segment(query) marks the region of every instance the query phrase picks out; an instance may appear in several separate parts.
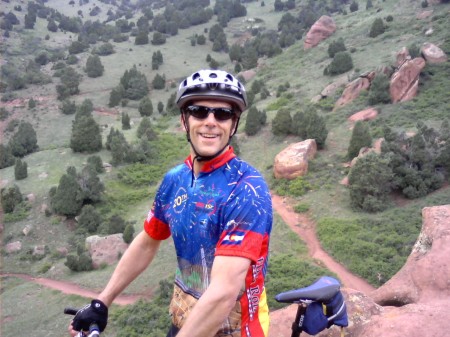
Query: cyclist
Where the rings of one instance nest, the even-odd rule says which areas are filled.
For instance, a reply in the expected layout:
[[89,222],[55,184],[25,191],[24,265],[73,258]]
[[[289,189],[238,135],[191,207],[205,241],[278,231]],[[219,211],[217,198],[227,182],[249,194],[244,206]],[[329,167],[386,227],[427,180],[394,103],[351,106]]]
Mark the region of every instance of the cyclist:
[[162,241],[172,236],[175,246],[178,264],[175,276],[173,297],[169,309],[172,321],[167,337],[238,336],[267,337],[269,320],[264,281],[267,264],[269,241],[272,224],[272,204],[269,190],[261,174],[250,165],[236,156],[230,144],[230,140],[237,130],[240,117],[248,104],[244,86],[231,74],[218,70],[200,70],[185,79],[179,86],[176,101],[181,113],[181,122],[185,129],[190,147],[190,154],[184,162],[170,170],[163,179],[141,233],[136,237],[122,257],[106,287],[95,300],[78,312],[70,326],[71,334],[80,329],[86,330],[92,321],[97,321],[103,331],[107,321],[107,308],[118,294],[124,290],[152,261],[158,250]]

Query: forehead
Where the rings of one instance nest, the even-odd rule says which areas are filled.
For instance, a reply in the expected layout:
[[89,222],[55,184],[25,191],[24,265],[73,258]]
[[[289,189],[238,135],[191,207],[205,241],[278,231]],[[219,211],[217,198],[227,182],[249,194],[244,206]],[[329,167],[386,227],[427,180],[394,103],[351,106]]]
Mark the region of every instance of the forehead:
[[194,105],[197,105],[209,107],[214,108],[218,107],[227,108],[232,108],[232,105],[228,102],[218,99],[211,100],[209,99],[203,99],[199,100],[196,100],[192,101],[193,106]]

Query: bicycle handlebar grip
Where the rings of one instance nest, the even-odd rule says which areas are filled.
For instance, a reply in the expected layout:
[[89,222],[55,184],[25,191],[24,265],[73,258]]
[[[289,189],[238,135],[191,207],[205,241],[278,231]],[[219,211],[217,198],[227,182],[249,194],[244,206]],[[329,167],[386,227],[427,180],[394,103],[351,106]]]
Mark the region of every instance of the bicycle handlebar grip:
[[72,315],[76,315],[78,311],[78,309],[68,307],[64,309],[64,314]]

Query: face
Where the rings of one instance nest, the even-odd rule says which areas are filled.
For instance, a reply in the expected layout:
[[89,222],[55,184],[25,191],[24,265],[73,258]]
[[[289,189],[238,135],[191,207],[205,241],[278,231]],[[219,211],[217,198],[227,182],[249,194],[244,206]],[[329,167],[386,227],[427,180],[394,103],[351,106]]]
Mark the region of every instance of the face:
[[[189,133],[192,144],[200,155],[205,156],[210,156],[215,154],[223,148],[228,142],[235,123],[234,119],[230,119],[222,121],[216,119],[212,112],[204,119],[200,119],[188,114],[186,116],[189,129]],[[230,109],[232,108],[231,104],[223,101],[211,100],[198,100],[193,102],[190,104],[212,108],[225,108]],[[191,155],[195,157],[195,153],[191,146]]]

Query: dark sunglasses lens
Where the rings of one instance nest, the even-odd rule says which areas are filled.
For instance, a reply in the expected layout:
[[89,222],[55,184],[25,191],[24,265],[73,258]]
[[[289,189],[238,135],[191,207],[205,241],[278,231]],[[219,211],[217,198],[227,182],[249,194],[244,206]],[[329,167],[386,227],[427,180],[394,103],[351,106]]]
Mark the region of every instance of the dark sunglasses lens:
[[217,109],[212,109],[214,113],[216,119],[220,121],[223,121],[231,119],[233,116],[233,112],[231,109],[221,108],[215,108]]
[[186,109],[187,112],[194,117],[200,119],[205,119],[209,116],[209,112],[212,112],[217,120],[222,121],[228,120],[232,118],[233,116],[233,112],[231,109],[223,108],[209,108],[201,106],[188,106]]

